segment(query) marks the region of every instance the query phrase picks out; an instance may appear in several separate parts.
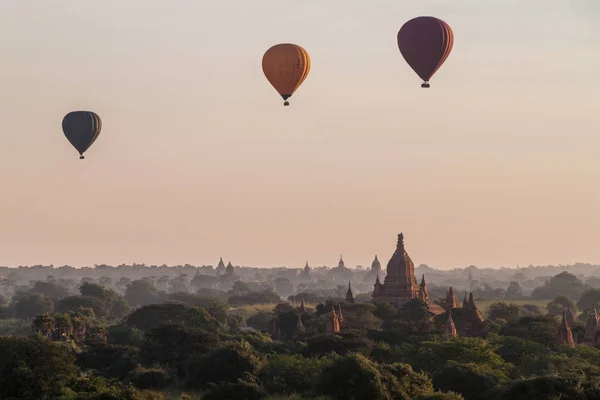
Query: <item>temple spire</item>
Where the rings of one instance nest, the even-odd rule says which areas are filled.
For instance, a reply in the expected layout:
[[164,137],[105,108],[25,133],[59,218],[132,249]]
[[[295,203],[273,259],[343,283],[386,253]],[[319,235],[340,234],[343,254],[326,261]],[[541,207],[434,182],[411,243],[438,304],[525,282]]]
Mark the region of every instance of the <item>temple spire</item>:
[[447,294],[446,301],[446,309],[451,310],[451,309],[456,307],[456,301],[454,295],[453,289],[454,288],[450,287]]
[[403,238],[404,240],[403,233],[400,233],[398,236],[397,245],[397,249],[396,249],[398,253],[403,254],[404,252],[404,245]]
[[572,332],[566,318],[566,313],[564,310],[563,313],[562,320],[557,330],[556,340],[559,345],[566,345],[574,348],[575,344],[573,337]]
[[427,285],[425,281],[425,277],[423,273],[422,278],[422,280],[419,287],[419,299],[426,302],[429,300],[428,294]]
[[306,313],[306,311],[304,299],[301,299],[301,302],[299,310],[302,313]]
[[448,313],[448,319],[444,326],[444,334],[449,338],[455,337],[457,336],[457,332],[454,321],[453,322],[451,310],[449,310]]
[[353,293],[352,292],[351,288],[351,284],[349,281],[348,289],[346,295],[345,302],[348,303],[354,303]]
[[296,330],[298,332],[303,332],[305,329],[302,322],[301,315],[298,315]]
[[340,324],[338,316],[336,314],[335,310],[334,305],[332,305],[332,309],[330,314],[328,316],[326,323],[326,333],[330,335],[341,332],[340,331]]

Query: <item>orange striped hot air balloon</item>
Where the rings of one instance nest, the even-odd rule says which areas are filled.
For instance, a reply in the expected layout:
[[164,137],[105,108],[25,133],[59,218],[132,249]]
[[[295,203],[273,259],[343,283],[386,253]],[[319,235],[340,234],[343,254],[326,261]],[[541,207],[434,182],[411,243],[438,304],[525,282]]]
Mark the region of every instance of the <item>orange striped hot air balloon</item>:
[[267,50],[262,59],[262,65],[263,71],[267,79],[278,92],[284,100],[284,106],[289,106],[289,102],[287,101],[304,81],[310,72],[311,62],[309,54],[305,49],[298,45],[286,43],[276,45]]
[[454,37],[452,29],[446,22],[434,17],[417,17],[405,23],[401,28],[397,36],[399,50],[406,61],[410,66],[424,82],[421,86],[425,89],[430,87],[429,81],[446,60],[452,50],[454,42]]

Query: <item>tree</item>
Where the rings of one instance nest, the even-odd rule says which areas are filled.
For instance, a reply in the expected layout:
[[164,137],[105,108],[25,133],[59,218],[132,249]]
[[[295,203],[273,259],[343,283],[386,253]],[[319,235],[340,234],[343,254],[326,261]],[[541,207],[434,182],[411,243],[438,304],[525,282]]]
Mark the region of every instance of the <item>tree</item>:
[[135,307],[153,304],[158,302],[158,291],[154,285],[148,280],[143,279],[141,280],[132,281],[127,287],[125,291],[125,297],[129,305]]
[[218,323],[203,307],[193,307],[178,303],[165,303],[161,304],[154,304],[142,307],[136,310],[128,316],[126,322],[128,326],[147,331],[158,327],[164,324],[184,325],[190,327],[199,327],[210,330],[214,330],[219,327]]
[[231,345],[217,349],[205,355],[193,358],[186,364],[184,381],[186,386],[191,389],[204,389],[208,387],[210,383],[218,383],[222,382],[235,383],[247,373],[255,375],[261,367],[262,361],[258,355],[254,352],[249,344],[244,342],[240,344]]
[[570,305],[573,312],[577,312],[577,308],[574,302],[569,298],[565,296],[560,295],[550,302],[547,305],[548,312],[550,315],[561,316],[564,311],[565,313]]
[[171,291],[174,292],[188,292],[189,288],[188,279],[186,274],[183,274],[171,280],[170,285],[171,283]]
[[566,400],[586,399],[587,397],[582,386],[581,377],[573,381],[572,379],[555,376],[546,376],[516,381],[506,387],[501,387],[496,389],[494,394],[490,394],[488,399],[493,400],[503,400],[507,399],[516,400],[545,399],[553,400],[556,399],[568,399]]
[[101,301],[106,302],[110,300],[113,296],[114,292],[100,285],[86,282],[81,285],[79,289],[80,294],[83,296],[93,297]]
[[74,377],[75,371],[74,359],[70,351],[61,345],[50,341],[39,336],[32,336],[28,338],[10,337],[0,337],[0,377],[0,398],[5,399],[13,398],[28,399],[59,398],[64,386]]
[[452,391],[460,393],[467,399],[472,400],[485,400],[489,398],[487,392],[497,387],[507,377],[493,370],[486,365],[473,363],[463,364],[450,360],[447,364],[433,376],[433,382],[436,388],[447,391]]
[[285,355],[273,354],[267,361],[260,372],[259,377],[262,384],[269,393],[283,394],[302,393],[308,393],[318,379],[321,375],[324,368],[332,363],[328,358],[310,358],[299,355]]
[[511,281],[506,291],[505,295],[505,299],[508,300],[519,300],[523,298],[523,295],[521,286],[518,282],[514,281]]
[[50,313],[54,310],[54,304],[51,299],[37,293],[32,293],[30,294],[19,294],[16,298],[14,305],[15,313],[16,317],[22,319],[29,320],[33,319],[36,315]]
[[433,323],[431,319],[433,315],[429,310],[428,303],[416,298],[403,303],[400,313],[405,322],[413,328],[414,332],[423,333],[430,332],[433,328]]
[[89,308],[94,311],[94,315],[101,318],[109,315],[110,311],[107,307],[105,303],[99,299],[95,297],[82,295],[83,296],[70,296],[63,299],[59,301],[56,307],[56,310],[61,313],[65,313],[74,312],[82,308]]
[[30,292],[39,294],[49,298],[53,300],[59,300],[69,295],[68,289],[56,283],[40,281],[35,281]]
[[[337,359],[329,366],[324,369],[320,378],[317,382],[316,389],[317,393],[329,396],[332,400],[360,400],[364,399],[383,400],[392,398],[390,393],[384,381],[378,364],[361,355],[350,355],[350,356]],[[405,395],[399,398],[408,398]]]
[[581,280],[574,275],[564,271],[550,279],[541,286],[533,290],[532,294],[532,298],[537,299],[545,299],[554,298],[558,296],[564,296],[570,298],[580,298],[582,294],[586,289],[586,287]]
[[422,370],[430,373],[434,373],[438,371],[446,364],[449,359],[464,364],[472,363],[486,365],[493,369],[502,373],[506,373],[509,369],[510,365],[503,360],[499,355],[494,352],[494,347],[487,341],[477,338],[458,337],[451,340],[435,341],[427,341],[421,342],[419,347],[407,346],[403,347],[399,356],[417,370]]
[[158,327],[146,332],[144,341],[141,347],[141,357],[143,362],[147,365],[152,365],[156,364],[165,365],[175,369],[181,378],[184,374],[184,365],[188,359],[201,357],[218,347],[219,341],[219,337],[214,333],[208,332],[199,328],[194,328],[177,325],[162,325]]
[[242,295],[250,291],[250,290],[249,286],[245,283],[239,280],[233,284],[233,286],[231,292],[235,294],[240,294]]
[[139,362],[139,349],[131,346],[115,345],[108,344],[88,347],[77,356],[77,364],[81,367],[87,370],[93,370],[98,374],[107,378],[124,379],[134,370]]
[[488,317],[490,320],[503,319],[509,322],[514,322],[518,320],[520,316],[521,311],[518,305],[514,304],[510,304],[502,302],[497,302],[491,304],[488,308]]
[[212,386],[207,393],[203,395],[202,400],[261,400],[265,398],[266,394],[264,390],[257,382],[253,376],[249,374],[244,374],[242,378],[238,379],[235,383],[229,382],[225,382]]
[[530,316],[522,317],[516,322],[510,323],[503,328],[500,335],[507,336],[513,336],[524,339],[530,340],[545,346],[555,343],[558,321],[551,315],[532,317]]
[[581,310],[590,310],[600,305],[600,289],[590,289],[582,294],[580,299],[577,303],[577,307]]
[[350,354],[352,355],[335,359],[331,365],[324,368],[323,372],[315,387],[317,393],[329,396],[333,400],[386,399],[408,399],[433,393],[433,389],[431,382],[425,374],[415,373],[409,365],[397,363],[393,364],[378,364],[359,354]]

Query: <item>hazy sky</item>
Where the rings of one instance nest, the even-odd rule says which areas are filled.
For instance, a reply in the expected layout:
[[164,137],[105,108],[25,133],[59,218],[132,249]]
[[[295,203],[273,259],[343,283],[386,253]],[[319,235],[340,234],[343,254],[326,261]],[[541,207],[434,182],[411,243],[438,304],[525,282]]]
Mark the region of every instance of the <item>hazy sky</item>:
[[[404,231],[407,249],[416,264],[424,263],[438,268],[600,262],[600,64],[598,0],[378,0],[374,1],[326,0],[200,0],[3,0],[0,4],[0,265],[125,263],[216,264],[220,256],[238,265],[265,266],[335,265],[342,253],[348,266],[369,265],[375,253],[386,263],[393,252],[397,233]],[[420,89],[420,80],[406,64],[397,49],[396,34],[404,22],[418,15],[434,15],[447,21],[456,33],[454,50],[427,90]],[[282,41],[300,44],[312,55],[312,71],[287,108],[262,74],[261,59],[267,48]],[[79,109],[93,110],[103,118],[103,131],[82,162],[61,131],[61,121],[66,112]]]

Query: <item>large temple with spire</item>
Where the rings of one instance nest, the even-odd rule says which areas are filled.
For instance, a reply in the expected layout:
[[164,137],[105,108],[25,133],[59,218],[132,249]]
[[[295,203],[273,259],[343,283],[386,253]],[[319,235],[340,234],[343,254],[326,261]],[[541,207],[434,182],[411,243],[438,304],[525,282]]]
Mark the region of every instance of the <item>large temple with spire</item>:
[[404,238],[401,232],[398,237],[396,250],[387,264],[387,272],[383,285],[379,279],[379,274],[377,276],[372,297],[374,302],[386,302],[395,304],[398,306],[405,302],[414,298],[424,297],[428,297],[428,295],[421,293],[421,288],[426,289],[424,278],[421,287],[418,284],[414,274],[414,264],[404,247]]

